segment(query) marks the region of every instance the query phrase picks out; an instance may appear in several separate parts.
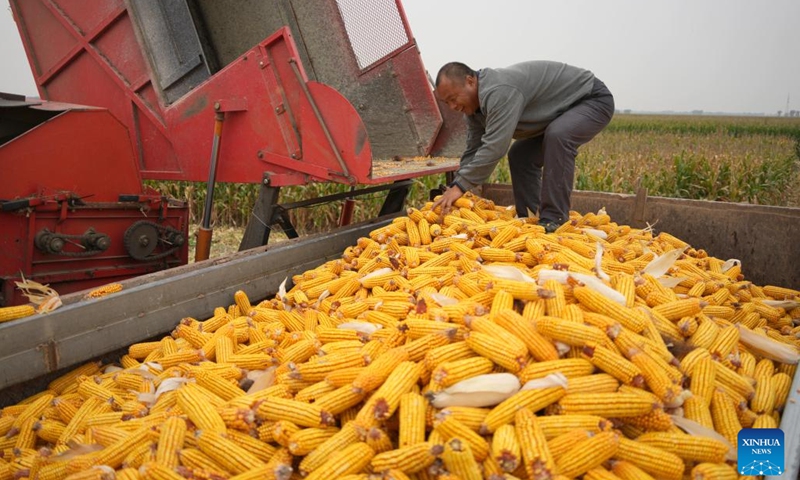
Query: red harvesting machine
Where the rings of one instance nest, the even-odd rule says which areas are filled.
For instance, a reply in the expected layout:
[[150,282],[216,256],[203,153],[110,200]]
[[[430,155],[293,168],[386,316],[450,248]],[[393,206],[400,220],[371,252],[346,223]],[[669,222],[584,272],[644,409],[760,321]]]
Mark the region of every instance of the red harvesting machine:
[[[241,250],[267,244],[272,225],[279,225],[291,236],[297,236],[286,212],[290,209],[382,190],[388,191],[381,214],[401,211],[413,177],[453,171],[465,136],[462,120],[438,103],[399,0],[281,0],[254,2],[223,0],[9,0],[42,100],[3,94],[0,103],[0,306],[25,302],[13,284],[24,276],[65,293],[188,262],[188,212],[186,206],[141,186],[145,179],[199,181],[208,183],[206,210],[198,237],[198,251],[207,250],[210,233],[210,205],[214,182],[260,183],[260,193],[240,246]],[[353,187],[349,193],[279,205],[279,187],[331,181]]]

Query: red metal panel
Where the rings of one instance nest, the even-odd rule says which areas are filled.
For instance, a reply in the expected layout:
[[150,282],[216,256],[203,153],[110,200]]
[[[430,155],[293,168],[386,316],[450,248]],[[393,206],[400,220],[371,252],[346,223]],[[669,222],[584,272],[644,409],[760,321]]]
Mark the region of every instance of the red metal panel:
[[[228,101],[244,101],[247,111],[226,113],[217,181],[243,183],[260,182],[265,171],[273,172],[275,181],[283,185],[320,181],[375,183],[386,179],[370,178],[372,156],[368,132],[353,106],[334,89],[318,83],[305,81],[300,58],[286,26],[169,106],[163,104],[152,82],[146,58],[139,43],[131,19],[121,0],[102,2],[74,0],[11,0],[31,63],[43,98],[105,107],[131,130],[130,145],[138,157],[137,166],[144,178],[203,181],[207,178],[216,103]],[[396,115],[407,115],[414,126],[420,153],[432,152],[442,120],[413,40],[371,65],[363,75],[397,75],[406,110]],[[399,1],[397,7],[407,37],[412,38]],[[414,172],[404,172],[402,178],[414,177]],[[300,71],[299,81],[293,67]]]
[[[15,282],[24,278],[51,285],[61,295],[188,263],[188,241],[173,255],[156,261],[137,261],[129,257],[124,247],[123,238],[126,231],[134,222],[146,219],[186,232],[188,220],[188,208],[170,208],[163,219],[159,221],[157,212],[150,211],[147,218],[138,204],[104,203],[92,203],[86,206],[69,209],[67,215],[63,218],[59,204],[46,205],[29,212],[0,212],[0,282],[3,304],[8,305],[27,303],[27,299],[15,288]],[[45,253],[34,246],[34,239],[37,233],[46,229],[65,234],[80,235],[90,229],[109,235],[112,244],[108,250],[89,257],[65,256]]]
[[[62,25],[56,16],[40,1],[16,1],[12,3],[17,24],[20,29],[35,78],[46,74],[53,68],[72,50],[78,46],[78,42],[74,38]],[[43,98],[48,98],[42,89],[43,85],[37,81]]]
[[135,34],[130,21],[125,11],[121,10],[101,35],[97,36],[92,45],[113,68],[115,72],[131,86],[143,80],[149,82],[149,76],[148,67],[136,43],[131,44],[129,39],[135,39]]
[[120,10],[125,10],[124,0],[49,0],[50,4],[67,18],[82,32],[86,33],[96,29],[103,24],[108,17],[116,16]]
[[[0,211],[0,304],[22,303],[26,301],[15,288],[14,281],[26,278],[49,284],[62,294],[186,263],[188,259],[188,241],[176,251],[158,260],[137,261],[129,256],[123,242],[125,233],[133,223],[144,220],[176,229],[186,237],[188,228],[188,208],[182,204],[169,206],[166,200],[143,190],[139,171],[126,128],[108,110],[46,103],[35,107],[17,107],[57,111],[70,108],[0,146],[0,172],[12,181],[0,183],[0,198],[4,201],[28,201],[12,211]],[[45,230],[66,235],[81,236],[90,229],[109,236],[110,247],[91,255],[85,255],[86,249],[72,241],[65,242],[64,255],[42,251],[34,246],[36,234]],[[133,195],[138,201],[119,203],[120,194]]]
[[91,109],[87,110],[69,110],[0,146],[0,170],[5,178],[15,179],[0,185],[0,197],[7,200],[63,191],[72,191],[92,202],[115,202],[120,194],[140,194],[142,190],[141,178],[132,152],[126,128],[106,110]]

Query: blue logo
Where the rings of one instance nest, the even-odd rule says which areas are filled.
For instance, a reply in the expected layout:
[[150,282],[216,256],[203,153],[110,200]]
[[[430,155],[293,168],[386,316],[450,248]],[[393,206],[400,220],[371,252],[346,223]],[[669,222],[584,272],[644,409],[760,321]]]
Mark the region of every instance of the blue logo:
[[768,475],[783,475],[785,457],[784,450],[784,432],[779,429],[741,429],[738,434],[738,470],[741,475],[755,476]]

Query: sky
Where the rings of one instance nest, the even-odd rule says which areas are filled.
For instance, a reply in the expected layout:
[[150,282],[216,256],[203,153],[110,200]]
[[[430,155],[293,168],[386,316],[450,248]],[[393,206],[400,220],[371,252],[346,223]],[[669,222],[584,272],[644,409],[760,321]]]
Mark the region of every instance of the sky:
[[[614,93],[617,109],[654,112],[702,110],[708,112],[772,114],[785,110],[788,96],[791,109],[800,110],[800,0],[549,0],[403,0],[403,5],[426,67],[433,77],[443,63],[454,60],[461,61],[474,68],[501,67],[522,61],[539,59],[560,61],[591,70]],[[0,91],[36,96],[37,92],[7,0],[0,0]]]

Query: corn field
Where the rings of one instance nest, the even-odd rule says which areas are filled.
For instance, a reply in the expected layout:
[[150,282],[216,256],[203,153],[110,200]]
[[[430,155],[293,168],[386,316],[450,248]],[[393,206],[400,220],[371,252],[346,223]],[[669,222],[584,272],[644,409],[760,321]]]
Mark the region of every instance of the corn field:
[[[638,187],[646,187],[649,195],[670,197],[784,206],[800,206],[800,194],[796,186],[800,184],[800,119],[760,117],[651,116],[617,114],[607,128],[592,141],[582,147],[577,158],[575,189],[619,193],[635,193]],[[216,227],[244,228],[257,196],[259,184],[232,184],[218,183],[215,192],[213,220]],[[336,202],[291,212],[293,222],[301,234],[323,231],[336,225],[342,203]],[[190,203],[192,223],[199,223],[205,199],[205,183],[149,181],[149,185],[164,193]],[[280,202],[290,202],[346,191],[350,187],[334,184],[312,184],[281,189]],[[408,201],[409,205],[420,206],[427,199],[429,190],[445,182],[443,174],[415,179]],[[354,221],[374,218],[379,212],[385,193],[357,198]],[[511,183],[508,167],[504,158],[491,178],[490,182]]]

